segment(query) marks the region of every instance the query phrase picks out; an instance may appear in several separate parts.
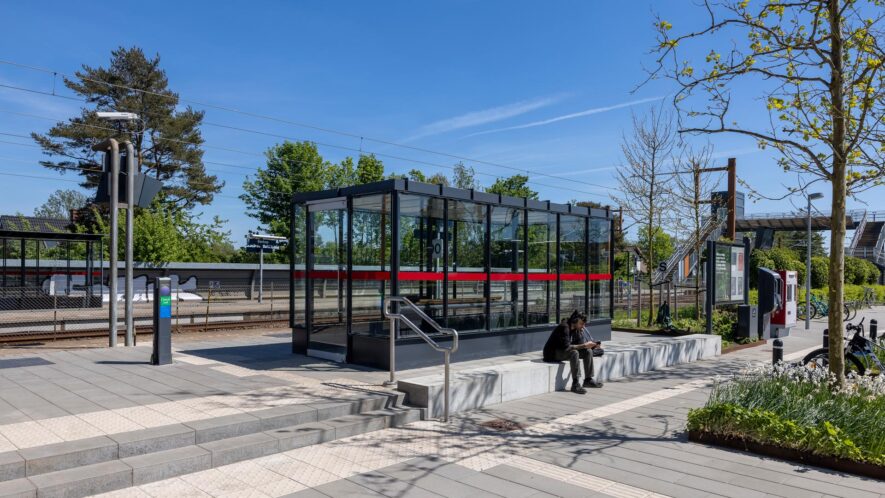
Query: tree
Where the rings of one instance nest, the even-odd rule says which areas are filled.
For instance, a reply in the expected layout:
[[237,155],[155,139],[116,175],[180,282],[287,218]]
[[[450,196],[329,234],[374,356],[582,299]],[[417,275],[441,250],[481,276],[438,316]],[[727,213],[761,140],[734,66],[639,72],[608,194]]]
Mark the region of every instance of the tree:
[[698,148],[687,146],[682,148],[677,166],[679,174],[674,175],[674,198],[677,215],[676,220],[677,229],[687,230],[694,241],[693,252],[696,257],[696,267],[694,273],[695,301],[694,318],[700,320],[701,301],[700,303],[701,275],[700,267],[703,241],[702,230],[707,220],[705,213],[709,201],[717,183],[713,178],[704,174],[702,170],[709,167],[712,150],[710,146]]
[[[880,0],[767,0],[751,6],[748,0],[704,0],[706,25],[674,35],[671,23],[658,17],[656,24],[658,35],[657,64],[650,75],[667,77],[679,85],[673,101],[683,119],[679,131],[693,133],[728,133],[751,137],[761,146],[777,149],[781,168],[799,174],[800,184],[790,192],[802,190],[815,181],[829,182],[832,189],[828,326],[832,330],[842,330],[845,221],[846,199],[850,194],[882,184],[885,177],[885,72],[884,61],[885,19]],[[733,111],[732,88],[738,83],[752,89],[770,117],[759,124],[739,120]],[[844,379],[843,336],[835,332],[829,336],[829,367],[840,385]],[[700,68],[682,53],[699,50],[710,51]],[[743,116],[755,115],[752,101],[739,104]]]
[[528,186],[529,177],[525,175],[517,174],[506,178],[497,178],[493,185],[486,189],[487,192],[515,197],[523,197],[531,199],[538,199],[539,194]]
[[[623,135],[621,147],[626,163],[617,172],[620,196],[612,196],[613,201],[622,207],[624,216],[639,228],[641,242],[637,246],[639,256],[648,269],[647,282],[650,293],[653,292],[654,269],[661,258],[654,243],[657,233],[661,232],[665,209],[669,204],[671,175],[672,155],[677,140],[670,115],[664,112],[653,109],[643,118],[633,116],[633,129],[631,135]],[[649,299],[648,325],[651,325],[654,312],[654,299]]]
[[[32,132],[32,137],[52,159],[40,162],[43,166],[64,173],[71,169],[78,170],[83,177],[82,187],[95,190],[100,177],[96,163],[99,155],[91,149],[94,145],[108,138],[132,140],[139,163],[144,170],[164,182],[163,195],[178,208],[189,209],[199,204],[208,205],[224,185],[216,176],[208,175],[203,164],[202,136],[199,127],[205,113],[188,108],[178,110],[179,96],[169,89],[166,74],[160,67],[159,55],[148,60],[140,48],[135,47],[127,49],[122,47],[113,51],[108,68],[83,66],[74,79],[65,78],[64,84],[88,103],[77,116],[54,126],[44,135]],[[96,115],[97,111],[121,111],[137,113],[140,118],[139,122],[116,124],[101,120]]]
[[457,188],[466,189],[478,189],[479,185],[475,179],[475,171],[473,167],[467,166],[462,162],[458,162],[453,168],[452,185]]
[[[231,233],[222,229],[226,221],[215,217],[210,224],[199,223],[192,215],[171,205],[155,200],[152,208],[143,210],[134,218],[133,233],[133,259],[137,261],[158,265],[166,264],[170,262],[225,262],[232,258],[235,251],[229,237]],[[111,226],[96,212],[89,218],[96,223],[92,228],[78,223],[77,228],[80,232],[93,230],[107,234]],[[125,228],[120,224],[118,237],[123,238]],[[120,244],[118,257],[123,258],[124,248]],[[104,257],[108,256],[106,244]],[[98,211],[94,206],[93,211]]]
[[359,158],[357,165],[356,172],[357,180],[359,184],[365,184],[380,181],[384,178],[384,167],[382,161],[378,159],[373,153],[368,155],[362,154]]
[[71,211],[81,209],[87,205],[89,198],[80,191],[69,189],[60,189],[52,193],[44,204],[34,210],[34,215],[38,217],[61,219],[69,219]]
[[253,177],[247,178],[243,185],[244,192],[240,197],[247,206],[247,215],[255,218],[271,232],[277,235],[288,237],[292,195],[297,192],[319,191],[324,189],[330,181],[332,165],[324,160],[318,151],[316,145],[310,142],[294,142],[286,141],[268,149],[265,154],[267,159],[266,167],[258,170]]

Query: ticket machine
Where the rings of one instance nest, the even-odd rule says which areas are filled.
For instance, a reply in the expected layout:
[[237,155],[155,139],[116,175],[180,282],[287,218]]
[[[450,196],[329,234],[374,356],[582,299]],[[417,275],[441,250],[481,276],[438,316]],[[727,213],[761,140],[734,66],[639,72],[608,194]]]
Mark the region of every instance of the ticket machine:
[[796,323],[797,316],[798,284],[797,271],[779,270],[778,273],[780,277],[781,294],[783,301],[780,309],[772,313],[771,320],[772,337],[784,337],[789,335],[790,330]]
[[776,337],[776,330],[773,330],[773,318],[776,313],[783,309],[783,303],[784,299],[782,278],[779,273],[763,267],[759,267],[758,272],[758,301],[759,305],[758,314],[758,333],[760,339],[770,339]]

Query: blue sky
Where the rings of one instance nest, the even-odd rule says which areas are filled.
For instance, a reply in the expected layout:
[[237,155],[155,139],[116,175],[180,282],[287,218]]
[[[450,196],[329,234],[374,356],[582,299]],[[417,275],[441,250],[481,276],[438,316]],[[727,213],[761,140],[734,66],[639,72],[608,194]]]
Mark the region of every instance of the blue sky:
[[[140,3],[92,2],[87,10],[75,2],[0,2],[5,29],[0,33],[0,58],[72,74],[82,64],[105,65],[114,47],[138,45],[149,54],[160,53],[171,87],[184,98],[500,164],[528,172],[542,198],[556,201],[591,200],[606,202],[615,183],[614,171],[623,160],[619,146],[622,131],[630,129],[631,112],[644,113],[674,89],[666,82],[653,82],[633,92],[645,76],[642,64],[651,65],[653,9],[658,8],[676,27],[702,21],[701,12],[676,3],[563,1],[551,2],[453,0],[449,1],[150,2]],[[389,171],[403,172],[416,167],[427,173],[450,172],[453,158],[211,109],[205,121],[322,143],[321,153],[334,162],[357,150],[379,153]],[[711,142],[719,162],[737,156],[739,176],[767,195],[780,195],[796,178],[779,172],[770,152],[758,151],[752,141],[737,137],[721,136],[689,140]],[[9,111],[62,120],[76,113],[77,102],[0,88],[0,133],[19,134],[47,130],[53,121],[13,114]],[[206,160],[256,168],[263,164],[261,153],[279,139],[205,125]],[[209,164],[207,168],[227,183],[221,196],[200,211],[227,219],[237,245],[247,230],[256,226],[238,199],[246,170]],[[1,176],[0,213],[31,213],[54,189],[76,187],[67,181]],[[0,172],[74,180],[74,174],[61,176],[37,166],[39,149],[6,143],[28,140],[0,135]],[[53,76],[0,64],[0,83],[52,92]],[[477,169],[482,185],[518,171],[465,160]],[[749,212],[794,210],[802,199],[750,203]],[[874,193],[869,192],[848,207],[873,206]],[[748,106],[743,118],[766,118]],[[66,94],[59,78],[55,91]]]

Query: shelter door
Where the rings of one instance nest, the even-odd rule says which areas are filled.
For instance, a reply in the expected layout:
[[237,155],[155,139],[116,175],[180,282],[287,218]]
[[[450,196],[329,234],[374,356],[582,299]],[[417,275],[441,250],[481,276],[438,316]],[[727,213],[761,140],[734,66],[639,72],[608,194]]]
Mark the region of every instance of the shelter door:
[[346,354],[348,329],[347,296],[347,268],[348,214],[345,199],[336,199],[308,205],[308,213],[311,218],[312,233],[309,238],[310,256],[307,267],[307,277],[310,281],[310,298],[307,311],[310,315],[309,348],[333,353]]

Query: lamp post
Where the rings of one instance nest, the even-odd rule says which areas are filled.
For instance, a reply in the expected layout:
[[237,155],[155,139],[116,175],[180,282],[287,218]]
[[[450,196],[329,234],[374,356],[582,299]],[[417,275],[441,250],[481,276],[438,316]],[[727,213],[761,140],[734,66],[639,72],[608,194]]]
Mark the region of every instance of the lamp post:
[[[125,346],[133,346],[135,342],[134,327],[133,303],[133,232],[135,199],[134,184],[137,169],[136,164],[134,146],[127,139],[124,143],[127,155],[126,212],[126,232],[124,245],[125,257],[125,302],[124,306],[125,336]],[[116,339],[117,267],[117,231],[118,219],[117,215],[118,199],[119,149],[115,140],[111,139],[113,156],[112,163],[118,165],[111,172],[111,249],[111,278],[113,283],[110,287],[111,295],[111,319],[113,331],[110,346],[116,346]],[[129,112],[96,112],[97,117],[104,120],[118,122],[134,122],[140,119],[138,114]]]
[[806,264],[806,276],[805,280],[806,294],[805,331],[810,329],[811,302],[810,300],[811,290],[811,260],[812,250],[811,246],[812,242],[811,233],[811,201],[823,198],[823,194],[819,193],[810,193],[807,198],[807,219]]

